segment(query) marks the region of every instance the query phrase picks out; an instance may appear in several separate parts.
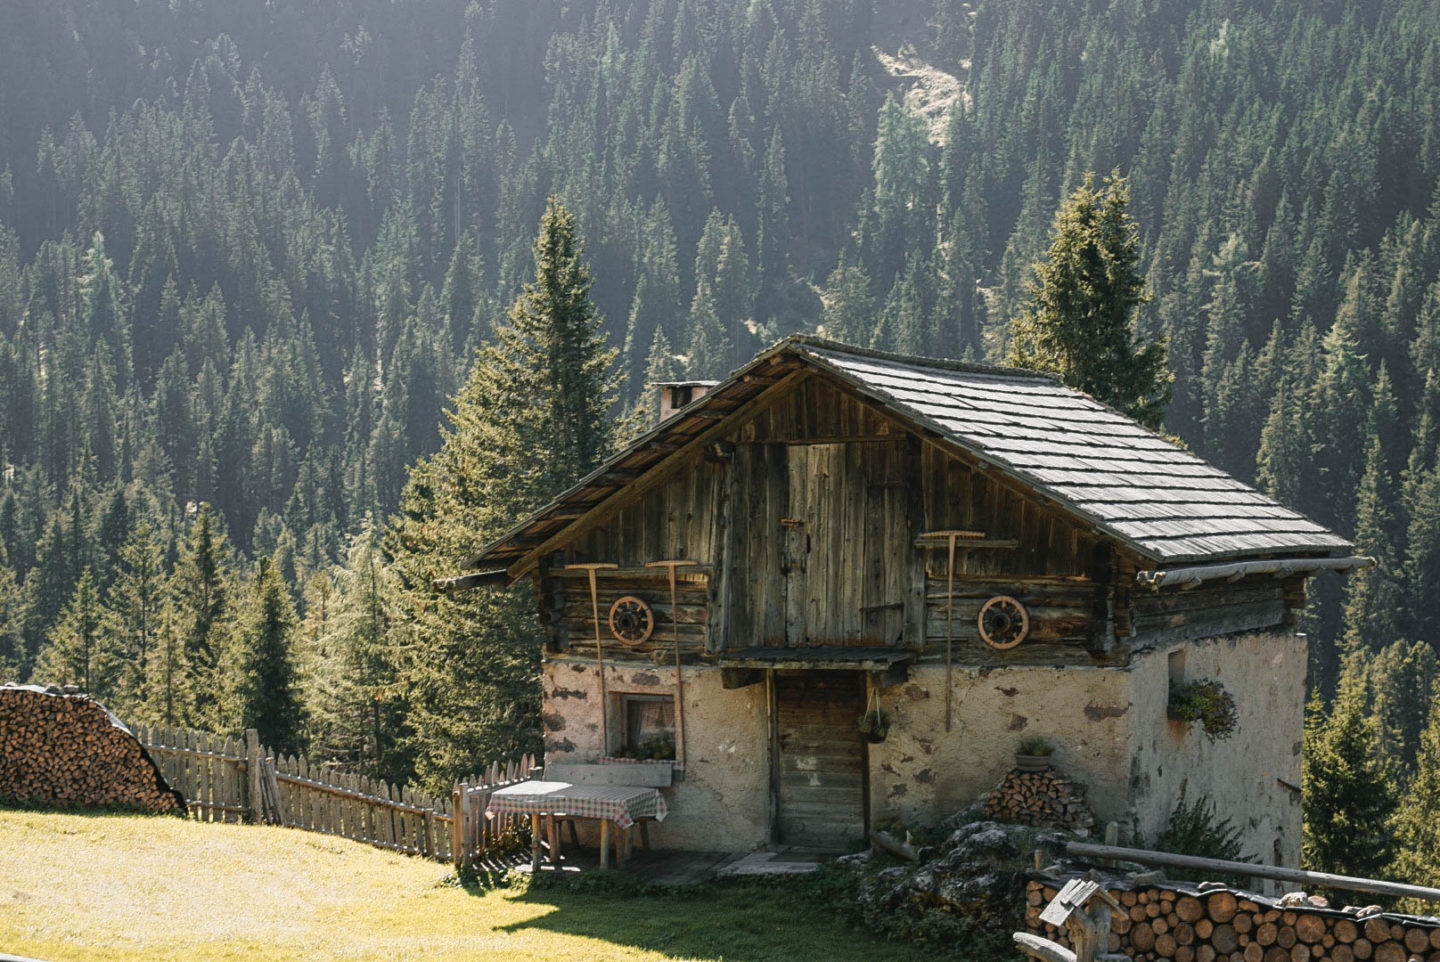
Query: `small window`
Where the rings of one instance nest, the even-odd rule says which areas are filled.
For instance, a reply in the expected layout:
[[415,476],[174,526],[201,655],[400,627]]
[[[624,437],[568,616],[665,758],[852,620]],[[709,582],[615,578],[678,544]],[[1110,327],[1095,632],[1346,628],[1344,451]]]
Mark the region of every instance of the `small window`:
[[1171,688],[1177,688],[1185,684],[1186,652],[1184,648],[1178,648],[1168,653],[1168,680]]
[[667,695],[626,694],[621,696],[622,745],[616,755],[632,758],[673,760],[676,756],[675,719],[673,698]]

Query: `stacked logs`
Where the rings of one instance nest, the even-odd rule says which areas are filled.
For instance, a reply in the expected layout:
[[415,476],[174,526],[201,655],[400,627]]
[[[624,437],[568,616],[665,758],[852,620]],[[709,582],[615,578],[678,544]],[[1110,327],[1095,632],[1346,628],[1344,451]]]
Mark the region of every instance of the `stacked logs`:
[[112,806],[156,812],[185,812],[185,799],[166,785],[163,777],[138,740],[99,703],[88,696],[62,693],[59,689],[9,685],[0,687],[0,798],[65,806]]
[[[1135,960],[1172,960],[1176,962],[1309,962],[1314,959],[1341,962],[1407,962],[1412,959],[1440,962],[1440,919],[1428,923],[1414,918],[1376,914],[1360,918],[1353,909],[1342,912],[1301,905],[1286,905],[1252,894],[1222,890],[1203,893],[1191,889],[1160,886],[1111,890],[1126,911],[1112,915],[1109,951],[1127,953]],[[1058,892],[1054,885],[1031,881],[1027,893],[1027,925],[1033,931],[1065,945],[1065,933],[1039,921],[1040,912]]]
[[1052,768],[1039,772],[1028,772],[1017,769],[1011,771],[997,788],[988,795],[984,808],[986,818],[1031,826],[1086,831],[1093,826],[1094,820],[1085,802],[1083,785],[1060,774]]

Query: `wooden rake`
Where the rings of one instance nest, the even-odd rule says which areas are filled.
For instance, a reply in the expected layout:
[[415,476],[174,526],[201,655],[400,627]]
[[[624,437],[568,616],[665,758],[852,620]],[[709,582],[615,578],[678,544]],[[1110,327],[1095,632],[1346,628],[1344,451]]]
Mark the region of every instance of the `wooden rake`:
[[597,662],[599,675],[599,690],[602,720],[601,735],[601,755],[607,754],[609,750],[608,734],[609,736],[607,698],[598,604],[597,570],[619,568],[615,563],[579,563],[564,566],[568,570],[585,570],[588,574],[589,587],[592,604]]
[[957,543],[962,540],[972,540],[984,537],[984,532],[964,530],[944,530],[922,533],[921,539],[945,539],[948,546],[946,612],[945,693],[944,722],[944,730],[948,732],[952,727],[953,681],[953,614],[954,600],[953,591],[955,558],[957,549]]
[[663,567],[667,569],[670,593],[674,651],[675,673],[676,744],[676,761],[683,766],[685,761],[684,741],[683,680],[681,669],[680,634],[678,615],[678,601],[676,568],[697,565],[695,561],[675,559],[650,562],[646,563],[646,567]]

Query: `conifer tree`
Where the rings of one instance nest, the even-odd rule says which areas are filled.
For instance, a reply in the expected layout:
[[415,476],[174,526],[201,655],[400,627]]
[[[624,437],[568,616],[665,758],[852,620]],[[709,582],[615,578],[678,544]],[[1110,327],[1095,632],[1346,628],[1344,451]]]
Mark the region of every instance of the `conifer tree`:
[[1379,747],[1391,769],[1408,778],[1415,772],[1421,737],[1440,676],[1440,657],[1429,643],[1400,640],[1381,649],[1366,661],[1365,682],[1372,711],[1379,725],[1381,738]]
[[1062,206],[1053,225],[1051,246],[1045,258],[1037,264],[1027,306],[1013,323],[1009,363],[1059,374],[1066,384],[1085,392],[1152,427],[1160,426],[1170,392],[1163,339],[1137,348],[1133,324],[1135,310],[1149,300],[1141,270],[1136,220],[1128,213],[1129,187],[1116,171],[1105,180],[1103,190],[1097,190],[1091,173]]
[[108,698],[120,666],[118,654],[104,626],[106,612],[100,600],[96,580],[88,566],[83,572],[76,588],[49,637],[49,645],[41,652],[36,669],[37,677],[49,683],[78,685],[81,690],[102,700]]
[[235,636],[226,665],[225,727],[233,733],[255,728],[261,743],[277,752],[293,754],[301,751],[302,717],[293,652],[298,621],[289,592],[276,567],[269,559],[261,559],[236,625]]
[[611,367],[617,352],[605,346],[572,216],[553,198],[544,214],[534,246],[535,275],[479,356],[453,407],[440,449],[414,466],[385,542],[400,581],[401,671],[406,688],[417,773],[434,788],[496,759],[537,748],[540,641],[531,625],[529,590],[479,590],[437,597],[430,584],[521,517],[596,467],[611,448]]
[[[1426,726],[1420,738],[1416,771],[1396,812],[1393,824],[1397,852],[1392,871],[1393,876],[1407,883],[1434,887],[1440,884],[1440,692],[1431,697]],[[1420,906],[1406,907],[1411,911],[1424,911]]]
[[368,515],[349,543],[344,565],[336,569],[333,595],[329,596],[315,658],[310,696],[312,744],[325,757],[344,761],[370,776],[388,780],[403,779],[407,765],[400,751],[404,706],[396,683],[394,651],[391,634],[397,622],[397,578],[381,556],[378,533]]
[[1388,866],[1393,845],[1387,822],[1395,808],[1392,773],[1387,770],[1378,751],[1379,727],[1375,718],[1366,713],[1364,687],[1359,677],[1360,666],[1353,659],[1341,679],[1334,705],[1327,711],[1316,694],[1307,707],[1302,766],[1303,816],[1302,856],[1305,869],[1363,877],[1374,877]]
[[870,282],[863,266],[849,264],[846,255],[843,251],[826,283],[821,320],[826,335],[840,341],[856,344],[864,344],[873,333],[875,322],[875,304],[869,290]]
[[125,660],[120,684],[126,706],[138,704],[146,700],[145,675],[160,628],[161,612],[166,600],[164,562],[164,549],[149,520],[142,518],[136,525],[120,550],[117,577],[107,593],[108,620],[104,628],[114,639]]
[[197,726],[215,725],[221,721],[217,695],[220,685],[218,669],[230,614],[228,552],[224,537],[208,504],[201,504],[171,576],[179,644],[180,681],[176,688],[183,700],[178,715],[184,723]]

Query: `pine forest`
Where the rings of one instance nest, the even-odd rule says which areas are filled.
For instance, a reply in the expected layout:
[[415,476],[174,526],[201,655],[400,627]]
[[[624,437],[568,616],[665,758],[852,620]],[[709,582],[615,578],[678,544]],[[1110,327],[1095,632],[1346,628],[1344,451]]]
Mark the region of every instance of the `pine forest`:
[[1306,760],[1308,866],[1439,884],[1440,641],[1440,5],[1431,0],[1118,0],[573,0],[333,0],[313,4],[254,0],[33,0],[0,4],[0,680],[80,684],[125,718],[239,731],[383,778],[442,786],[480,761],[538,747],[538,663],[529,588],[437,597],[430,580],[589,471],[658,416],[648,383],[722,376],[782,336],[804,331],[883,350],[1000,363],[1035,357],[1032,285],[1069,197],[1119,198],[1139,229],[1130,287],[1137,341],[1165,348],[1135,355],[1170,401],[1129,388],[1130,410],[1220,467],[1353,540],[1378,566],[1313,584]]

